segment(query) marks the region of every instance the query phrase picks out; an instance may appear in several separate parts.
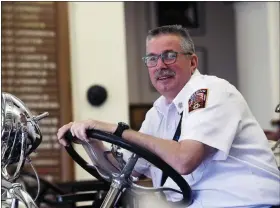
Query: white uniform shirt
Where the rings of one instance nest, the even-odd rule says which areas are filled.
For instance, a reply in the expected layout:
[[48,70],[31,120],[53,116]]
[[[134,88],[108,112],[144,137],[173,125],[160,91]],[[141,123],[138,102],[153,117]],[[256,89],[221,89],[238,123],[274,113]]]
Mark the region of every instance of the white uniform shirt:
[[[280,204],[280,174],[276,164],[275,158],[270,148],[266,137],[263,131],[251,113],[244,99],[235,87],[228,82],[215,76],[201,75],[197,69],[192,77],[171,104],[167,104],[165,98],[162,96],[155,102],[153,107],[149,110],[143,123],[140,131],[153,136],[172,140],[180,119],[180,113],[183,112],[180,141],[187,139],[195,140],[217,149],[216,153],[207,159],[195,170],[191,174],[183,176],[190,186],[193,192],[194,202],[190,207],[224,207],[270,207],[269,205]],[[154,187],[160,186],[162,175],[162,171],[146,162],[141,158],[135,167],[136,171],[143,173],[152,178]],[[207,89],[207,95],[206,106],[189,112],[189,100],[193,94],[199,89]],[[181,194],[168,192],[166,195],[168,200],[173,201],[178,201],[182,198]],[[180,189],[171,178],[168,178],[163,186]]]

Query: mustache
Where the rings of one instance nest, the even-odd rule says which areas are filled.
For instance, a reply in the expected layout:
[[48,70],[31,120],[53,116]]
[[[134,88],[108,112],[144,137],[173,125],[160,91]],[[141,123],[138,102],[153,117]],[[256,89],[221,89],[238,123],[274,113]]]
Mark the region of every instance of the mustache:
[[163,69],[157,70],[155,74],[155,79],[157,79],[161,77],[168,76],[175,76],[176,74],[174,71],[169,68],[165,68]]

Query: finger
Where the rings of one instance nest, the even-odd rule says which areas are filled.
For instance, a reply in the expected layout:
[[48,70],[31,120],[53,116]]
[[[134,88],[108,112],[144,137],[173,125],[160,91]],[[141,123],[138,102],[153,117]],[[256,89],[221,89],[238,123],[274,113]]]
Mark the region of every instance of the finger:
[[63,136],[66,131],[67,128],[64,126],[62,127],[58,130],[57,135],[58,140],[60,140]]
[[81,136],[85,141],[89,141],[89,140],[86,133],[87,128],[86,128],[81,132]]
[[75,132],[75,128],[77,124],[74,122],[70,129],[70,131],[73,137],[77,136],[76,135]]
[[66,145],[64,144],[67,144],[64,137],[63,136],[59,136],[58,138],[58,142],[64,146]]
[[84,123],[80,124],[79,128],[77,130],[77,134],[81,140],[87,141],[86,132],[85,134],[86,130],[86,125],[87,124]]
[[80,122],[76,122],[76,124],[75,122],[71,128],[71,131],[72,133],[77,139],[82,140],[83,140],[83,139],[80,132],[81,130],[82,128],[83,130],[83,124]]
[[59,143],[64,146],[67,146],[68,144],[64,138],[63,138],[59,140]]
[[64,136],[65,133],[69,130],[72,125],[72,122],[63,126],[58,130],[57,135],[58,140],[61,140]]
[[86,124],[82,124],[79,129],[78,132],[80,139],[84,141],[88,141],[88,136],[87,138],[86,131],[87,129]]
[[85,123],[84,130],[85,131],[81,132],[82,134],[81,136],[87,141],[89,141],[89,138],[87,134],[87,130],[91,129],[95,129],[96,128],[97,122],[93,120],[89,120]]

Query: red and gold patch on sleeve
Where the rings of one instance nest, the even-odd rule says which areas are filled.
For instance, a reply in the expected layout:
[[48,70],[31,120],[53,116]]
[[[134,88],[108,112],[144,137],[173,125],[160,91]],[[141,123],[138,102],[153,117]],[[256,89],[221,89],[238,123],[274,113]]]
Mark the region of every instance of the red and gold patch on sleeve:
[[205,108],[206,104],[207,98],[208,89],[201,89],[197,90],[197,91],[193,93],[188,102],[189,106],[189,112],[191,112],[198,109],[203,108]]

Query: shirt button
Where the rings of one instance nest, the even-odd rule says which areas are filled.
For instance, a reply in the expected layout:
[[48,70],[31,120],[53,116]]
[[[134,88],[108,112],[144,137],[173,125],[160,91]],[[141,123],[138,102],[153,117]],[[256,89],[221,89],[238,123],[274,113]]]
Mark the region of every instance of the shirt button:
[[182,108],[183,107],[183,103],[181,102],[179,102],[178,105],[179,108]]

